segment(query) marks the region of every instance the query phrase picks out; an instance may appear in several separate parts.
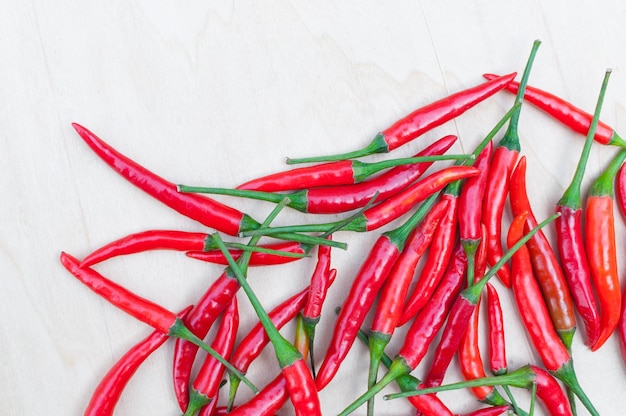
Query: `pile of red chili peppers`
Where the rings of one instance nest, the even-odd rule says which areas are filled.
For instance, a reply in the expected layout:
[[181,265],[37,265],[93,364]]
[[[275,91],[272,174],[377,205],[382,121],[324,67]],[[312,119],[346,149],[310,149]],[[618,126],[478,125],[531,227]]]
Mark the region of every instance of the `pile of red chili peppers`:
[[[169,207],[205,226],[197,232],[148,230],[123,237],[91,252],[81,260],[62,252],[60,261],[71,274],[107,301],[153,328],[154,332],[133,346],[104,376],[86,407],[85,415],[112,415],[127,383],[147,358],[170,338],[175,338],[171,379],[174,394],[183,415],[273,415],[289,402],[297,415],[322,415],[318,392],[331,385],[342,364],[359,337],[369,348],[370,370],[362,378],[363,395],[337,414],[349,414],[367,403],[367,415],[374,415],[377,400],[406,397],[420,415],[454,415],[437,392],[469,387],[477,403],[463,415],[534,415],[535,401],[549,415],[573,415],[581,403],[589,414],[599,414],[577,379],[571,349],[577,318],[583,325],[585,344],[595,352],[615,333],[626,360],[626,302],[618,274],[614,206],[626,216],[626,142],[599,119],[610,72],[606,72],[595,111],[589,113],[550,93],[527,85],[540,41],[535,42],[519,83],[515,73],[502,76],[485,74],[487,80],[417,109],[380,132],[365,148],[344,154],[287,160],[289,164],[309,164],[251,180],[235,188],[207,188],[176,185],[130,159],[79,124],[72,126],[93,152],[126,180]],[[541,221],[535,217],[526,187],[526,160],[518,136],[518,120],[525,100],[587,139],[571,184],[560,198],[554,198],[554,216]],[[177,250],[192,258],[225,266],[195,303],[176,312],[133,293],[96,271],[97,264],[117,256],[135,254],[152,250]],[[426,146],[413,157],[366,164],[356,158],[393,151],[457,117],[503,90],[516,95],[510,108],[470,155],[446,155],[458,138],[448,135]],[[303,291],[287,296],[272,311],[265,312],[246,280],[250,266],[278,266],[293,261],[314,262],[302,279]],[[520,318],[538,360],[520,368],[508,368],[505,321],[499,295],[511,290]],[[355,272],[332,268],[331,252],[347,248],[340,238],[346,232],[372,233],[377,237]],[[617,146],[615,157],[585,195],[580,187],[592,145]],[[274,211],[262,222],[205,194],[224,194],[276,203]],[[257,387],[245,375],[269,343],[274,349],[280,370],[269,384]],[[271,222],[285,208],[307,213],[344,215],[334,222],[271,227]],[[239,332],[239,303],[249,299],[259,318],[259,324],[245,334]],[[342,305],[329,305],[325,301],[335,279],[353,279]],[[323,313],[335,325],[324,352],[316,348],[316,328]],[[443,384],[449,366],[456,356],[464,382]],[[528,389],[531,400],[527,408],[519,404],[512,388]],[[248,399],[239,401],[236,395],[242,381],[255,393]],[[295,340],[286,340],[278,331],[289,323],[295,327]],[[393,380],[402,393],[378,396]],[[554,227],[556,241],[552,244],[541,227]],[[400,218],[399,227],[381,232],[376,230]],[[478,333],[487,333],[486,351],[482,351]],[[403,337],[396,351],[389,347],[393,337]],[[481,321],[479,307],[486,308],[486,322]],[[429,350],[434,351],[432,361],[422,362]],[[405,325],[409,328],[396,335],[396,328]],[[495,274],[500,282],[488,282]],[[422,380],[413,374],[418,367]]]

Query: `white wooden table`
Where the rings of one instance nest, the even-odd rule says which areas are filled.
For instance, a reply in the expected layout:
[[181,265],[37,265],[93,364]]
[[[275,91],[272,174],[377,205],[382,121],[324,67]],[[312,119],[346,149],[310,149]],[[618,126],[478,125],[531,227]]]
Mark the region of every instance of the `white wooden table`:
[[[592,113],[605,69],[614,69],[601,118],[619,131],[626,131],[626,25],[626,4],[617,0],[595,3],[579,1],[454,2],[446,4],[431,1],[359,2],[269,2],[263,6],[240,2],[161,1],[107,2],[52,1],[4,1],[0,6],[0,196],[0,275],[2,280],[0,342],[0,406],[2,415],[81,415],[99,379],[126,350],[151,330],[98,298],[69,275],[57,261],[61,249],[81,258],[95,248],[130,233],[149,229],[208,230],[204,226],[175,213],[134,188],[105,166],[74,133],[70,122],[83,123],[123,153],[175,183],[232,187],[253,177],[284,169],[284,156],[305,156],[353,150],[364,145],[379,131],[418,106],[481,82],[483,72],[521,72],[534,39],[543,40],[529,83],[553,91]],[[223,268],[194,261],[177,252],[153,252],[111,260],[96,267],[100,272],[174,311],[193,303]],[[529,192],[537,217],[545,219],[569,182],[584,140],[528,105],[521,116],[522,153],[528,157]],[[572,351],[580,381],[603,416],[626,414],[626,373],[615,335],[598,352],[590,353],[577,333]],[[168,343],[146,362],[128,386],[116,410],[119,415],[178,414],[171,383],[172,344]],[[393,155],[408,156],[446,133],[460,136],[455,151],[470,151],[512,103],[512,96],[501,93],[454,121],[439,127]],[[340,233],[336,238],[348,242],[349,250],[333,252],[333,266],[339,270],[318,333],[318,356],[320,360],[332,331],[333,309],[340,304],[365,254],[378,234],[358,235]],[[324,415],[336,414],[366,389],[367,349],[357,343],[332,383],[320,393]],[[250,281],[268,308],[305,286],[314,258],[282,267],[252,269]],[[507,322],[510,369],[537,360],[516,316],[511,294],[501,290]],[[606,165],[616,150],[595,145],[592,151],[584,187]],[[278,370],[269,348],[249,375],[261,387]],[[463,413],[479,405],[467,391],[441,395],[453,411]],[[218,199],[262,219],[272,205],[223,197]],[[410,406],[403,400],[378,401],[376,415],[413,414]],[[625,222],[617,216],[620,271],[624,271]],[[328,220],[285,211],[276,223]],[[242,333],[254,323],[250,307],[240,297]],[[401,343],[402,329],[389,347],[392,353]],[[459,380],[455,363],[446,381]],[[519,400],[527,405],[529,396],[520,392]],[[251,394],[242,386],[241,399]],[[280,414],[294,412],[288,404]]]

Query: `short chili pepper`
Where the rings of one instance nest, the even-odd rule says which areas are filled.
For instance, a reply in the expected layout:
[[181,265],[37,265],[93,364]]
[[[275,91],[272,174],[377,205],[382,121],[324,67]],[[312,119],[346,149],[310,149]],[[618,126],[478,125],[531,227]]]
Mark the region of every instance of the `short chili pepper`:
[[[155,351],[166,342],[169,337],[159,330],[155,330],[151,334],[129,349],[109,370],[95,389],[84,413],[85,416],[112,416],[116,405],[123,391],[132,377],[147,358]],[[178,314],[179,318],[183,316],[191,309],[190,305]]]
[[367,156],[372,154],[389,152],[413,140],[422,134],[460,115],[505,87],[509,82],[515,78],[516,72],[456,93],[427,105],[414,111],[378,134],[366,148],[338,155],[301,158],[295,159],[291,158],[287,159],[287,164],[329,161],[357,158]]
[[[527,86],[524,96],[524,99],[574,131],[578,133],[586,136],[590,127],[593,115],[575,106],[564,99],[544,90],[531,86]],[[594,137],[595,142],[606,145],[626,146],[626,141],[620,137],[614,129],[601,121],[600,120]],[[513,93],[517,93],[520,84],[512,81],[504,88]],[[491,74],[482,75],[487,79],[495,79],[500,76]]]
[[[576,318],[573,300],[560,263],[545,234],[540,230],[526,245],[529,251],[534,274],[540,287],[554,326],[565,345],[569,349],[571,345],[576,328]],[[512,212],[515,217],[523,212],[527,212],[525,231],[529,230],[537,225],[528,196],[526,185],[526,159],[523,155],[519,161],[511,176],[509,198]]]
[[541,368],[533,365],[527,365],[505,375],[487,377],[479,379],[447,384],[431,388],[421,389],[411,392],[404,392],[392,394],[384,396],[385,400],[421,395],[472,387],[485,386],[505,385],[527,389],[531,389],[536,386],[537,395],[540,399],[548,411],[550,415],[557,416],[572,416],[572,414],[567,398],[558,382],[548,372]]
[[422,156],[418,155],[408,158],[392,159],[368,163],[350,159],[331,162],[284,171],[255,179],[238,186],[237,189],[244,190],[252,190],[268,192],[279,192],[320,187],[351,185],[362,182],[378,172],[395,167],[419,163],[425,163],[446,160],[468,159],[469,155],[430,155]]
[[[509,122],[507,130],[495,149],[489,171],[482,209],[482,222],[487,226],[487,257],[490,265],[495,264],[502,255],[502,218],[507,194],[509,190],[509,179],[518,157],[520,150],[518,127],[521,107],[518,109]],[[523,74],[515,101],[519,103],[523,101],[523,96],[537,50],[541,42],[537,40],[534,43]],[[497,275],[505,286],[510,287],[510,276],[509,269],[506,264]]]
[[[389,275],[383,284],[370,329],[369,341],[370,359],[370,365],[368,383],[370,387],[375,384],[381,357],[394,332],[403,307],[407,292],[419,260],[428,248],[440,221],[447,209],[448,201],[443,199],[431,208],[422,221],[411,233],[402,251]],[[373,402],[369,403],[369,408],[373,408]]]
[[116,283],[106,278],[92,268],[81,268],[79,260],[64,252],[60,256],[61,263],[68,271],[94,292],[126,313],[171,337],[181,338],[193,343],[204,350],[240,377],[240,379],[254,391],[257,391],[256,387],[227,361],[188,329],[180,318],[174,313],[157,304],[139,296]]
[[335,324],[332,336],[323,361],[317,373],[316,382],[318,390],[322,390],[332,379],[338,370],[340,365],[347,355],[357,336],[359,330],[377,295],[401,253],[411,232],[423,218],[435,202],[438,194],[434,194],[421,204],[416,212],[403,224],[395,229],[383,233],[377,239],[354,278],[348,294],[345,299],[338,318]]
[[556,229],[557,245],[565,278],[569,286],[574,303],[585,325],[586,338],[585,343],[589,346],[595,345],[600,334],[600,316],[591,279],[591,273],[583,236],[581,184],[584,176],[587,162],[597,127],[604,97],[611,71],[607,70],[605,74],[592,121],[574,174],[571,182],[556,205],[555,211],[561,214],[555,223]]
[[[268,266],[288,263],[309,255],[312,245],[293,241],[285,241],[283,242],[256,246],[256,249],[263,248],[270,251],[262,251],[254,250],[249,262],[249,266]],[[220,250],[215,249],[207,251],[188,251],[184,254],[191,258],[211,263],[223,265],[227,265],[227,261]],[[235,260],[238,260],[244,250],[232,248],[229,251]]]
[[626,219],[626,163],[621,166],[619,170],[616,178],[615,189],[615,194],[618,207],[622,215],[622,219]]
[[[512,277],[512,288],[516,304],[522,321],[529,337],[545,368],[564,383],[580,400],[592,415],[598,415],[597,411],[579,384],[574,369],[572,359],[568,350],[556,332],[540,289],[534,276],[530,259],[530,255],[526,246],[522,246],[513,256],[511,263]],[[526,213],[522,213],[514,219],[510,226],[507,238],[507,244],[511,246],[518,243],[526,222]]]
[[[223,365],[216,360],[208,355],[198,372],[190,390],[189,404],[183,416],[193,416],[203,407],[212,402],[217,400],[218,389],[225,369]],[[226,358],[229,359],[235,343],[239,325],[239,314],[237,302],[237,298],[233,297],[232,301],[222,314],[222,319],[215,335],[214,340],[211,346],[217,353]]]
[[585,246],[590,267],[592,283],[595,288],[600,310],[600,333],[598,339],[590,348],[594,351],[600,348],[615,330],[618,324],[621,308],[621,291],[619,277],[615,236],[614,209],[614,186],[616,174],[626,159],[626,148],[617,154],[606,169],[592,184],[587,195],[585,211]]

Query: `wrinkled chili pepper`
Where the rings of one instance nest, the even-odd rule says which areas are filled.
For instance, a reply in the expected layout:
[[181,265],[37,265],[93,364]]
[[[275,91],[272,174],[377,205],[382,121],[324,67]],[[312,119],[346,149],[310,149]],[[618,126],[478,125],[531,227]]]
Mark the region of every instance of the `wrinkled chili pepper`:
[[[597,411],[579,384],[574,369],[572,359],[568,350],[554,328],[550,315],[537,282],[533,274],[529,251],[526,246],[522,246],[513,256],[511,263],[512,277],[512,288],[516,304],[522,321],[529,337],[545,368],[564,383],[581,401],[591,414],[598,415]],[[506,243],[510,246],[518,243],[526,222],[526,213],[522,213],[514,219],[509,229]]]
[[[527,86],[524,96],[524,99],[534,105],[577,133],[587,136],[593,116],[585,111],[575,106],[566,100],[551,93],[532,86]],[[616,133],[614,129],[601,121],[599,121],[594,140],[601,144],[607,145],[626,146],[626,142]],[[517,93],[519,86],[517,82],[513,81],[508,83],[505,89],[513,93]],[[482,75],[487,79],[495,79],[499,75],[489,74]]]
[[349,159],[289,170],[258,178],[240,185],[235,189],[246,190],[252,190],[268,192],[279,192],[320,187],[351,185],[362,182],[381,170],[418,163],[426,163],[444,160],[452,160],[467,159],[469,155],[417,155],[410,158],[391,159],[370,163]]
[[[561,266],[547,238],[543,232],[539,231],[526,245],[529,251],[534,274],[540,287],[554,326],[565,345],[569,349],[571,345],[576,328],[576,319],[573,300]],[[527,213],[525,229],[527,231],[537,225],[527,193],[526,182],[526,159],[523,155],[519,161],[511,176],[509,198],[513,216],[519,216],[523,211]]]
[[[211,356],[207,356],[199,371],[192,385],[188,406],[183,416],[194,416],[197,411],[211,402],[217,400],[216,397],[225,367]],[[237,302],[237,298],[233,297],[232,301],[222,314],[222,319],[217,331],[213,342],[211,346],[217,353],[226,358],[229,359],[235,343],[239,325],[239,314]]]
[[318,390],[322,390],[332,379],[338,370],[341,363],[347,355],[357,336],[358,332],[378,293],[400,255],[411,232],[422,219],[435,202],[437,194],[428,198],[406,222],[393,230],[382,233],[377,239],[354,278],[349,292],[345,299],[339,316],[336,320],[332,336],[323,361],[317,373],[316,382]]
[[585,245],[591,273],[592,283],[595,288],[600,310],[600,333],[598,339],[591,347],[592,351],[599,349],[616,329],[619,319],[621,307],[621,291],[619,277],[615,236],[614,209],[614,185],[616,174],[626,159],[626,148],[617,154],[606,169],[592,184],[587,195],[585,211]]
[[[109,370],[95,389],[84,413],[85,416],[112,416],[116,405],[123,391],[132,377],[146,359],[155,351],[166,342],[169,337],[164,333],[158,330],[154,330],[151,334],[129,349]],[[178,314],[179,318],[183,316],[191,309],[191,305]]]
[[472,107],[494,94],[515,78],[516,72],[456,93],[420,108],[409,114],[378,134],[369,145],[362,149],[338,155],[302,158],[296,159],[287,159],[287,163],[291,164],[349,159],[367,156],[372,154],[389,152],[411,141],[427,131],[440,125],[460,115]]
[[[509,122],[507,130],[495,149],[489,171],[482,209],[482,222],[487,226],[487,257],[490,265],[495,264],[502,255],[502,218],[507,194],[509,190],[509,179],[518,157],[520,149],[518,126],[521,107],[518,109]],[[523,101],[523,95],[537,50],[541,42],[537,40],[534,43],[523,74],[515,101],[519,103]],[[505,286],[510,287],[510,276],[509,269],[506,264],[497,275]]]
[[[291,262],[303,257],[308,256],[311,249],[311,245],[293,241],[285,241],[276,243],[256,246],[256,248],[264,248],[270,250],[266,252],[255,250],[254,249],[249,261],[249,266],[265,266],[283,264]],[[208,251],[187,251],[186,255],[191,258],[211,263],[223,265],[227,265],[227,261],[220,250],[215,249]],[[234,259],[238,260],[244,250],[234,248],[229,250]],[[284,255],[290,252],[293,256]]]

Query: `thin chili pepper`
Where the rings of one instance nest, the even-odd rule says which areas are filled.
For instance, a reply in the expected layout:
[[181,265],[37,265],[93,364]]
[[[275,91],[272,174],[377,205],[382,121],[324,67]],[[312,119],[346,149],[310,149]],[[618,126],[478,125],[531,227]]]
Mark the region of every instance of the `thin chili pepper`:
[[619,338],[619,346],[622,359],[625,364],[626,362],[626,288],[622,295],[622,300],[620,316],[617,329]]
[[[253,253],[250,258],[249,266],[265,266],[283,264],[291,262],[303,257],[308,256],[312,245],[291,241],[282,242],[260,246],[256,246],[256,250],[261,247],[272,251],[263,252],[252,249]],[[221,251],[217,250],[212,250],[208,251],[189,251],[185,254],[191,258],[211,263],[223,265],[227,265],[227,261]],[[228,249],[235,260],[238,260],[243,252],[239,247],[238,249]],[[285,255],[290,252],[293,255]]]
[[[507,130],[495,149],[490,167],[486,188],[484,195],[482,213],[482,222],[487,226],[487,252],[489,265],[495,264],[502,255],[502,218],[507,194],[509,190],[509,179],[518,157],[520,150],[518,127],[521,107],[516,112],[511,119]],[[518,103],[523,101],[523,95],[537,50],[541,42],[537,40],[534,43],[523,74],[518,93],[515,100]],[[506,264],[497,275],[505,286],[510,287],[510,274],[509,269]]]
[[[545,302],[542,297],[541,291],[533,274],[529,251],[526,246],[522,246],[513,256],[511,264],[512,276],[512,287],[515,300],[522,321],[531,341],[545,368],[564,383],[570,391],[578,397],[591,414],[598,415],[598,413],[578,382],[569,351],[555,330]],[[518,243],[520,237],[523,233],[526,222],[526,213],[522,213],[514,219],[509,229],[506,243],[510,246]]]
[[[593,116],[589,113],[575,106],[564,99],[544,90],[531,86],[527,86],[524,96],[524,99],[574,131],[578,133],[586,136],[589,130]],[[600,120],[594,137],[595,142],[606,145],[626,146],[626,141],[620,137],[614,129],[601,121]],[[513,93],[517,93],[519,86],[518,82],[512,81],[504,88]],[[498,78],[498,75],[490,74],[483,75],[487,80]]]
[[435,202],[437,194],[428,198],[406,222],[393,230],[385,232],[379,236],[362,264],[353,281],[349,292],[345,299],[339,316],[335,324],[331,340],[316,378],[316,383],[318,390],[322,390],[331,380],[338,370],[341,363],[347,355],[356,338],[357,334],[379,291],[400,255],[411,232],[426,214]]
[[527,389],[529,390],[536,386],[537,395],[548,411],[550,415],[557,416],[572,416],[568,401],[559,384],[548,372],[539,367],[532,365],[527,365],[505,375],[487,377],[479,379],[447,384],[436,387],[416,390],[411,392],[404,392],[386,395],[382,398],[389,400],[417,395],[426,395],[439,392],[486,385],[488,386],[505,385]]
[[620,211],[623,219],[626,219],[626,163],[620,167],[616,179],[615,188],[615,192],[617,204]]
[[[366,227],[365,231],[370,231],[387,223],[408,211],[412,206],[451,182],[478,174],[478,168],[456,166],[441,169],[397,192],[386,199],[380,198],[380,191],[370,186],[369,192],[355,195],[340,187],[327,187],[304,190],[289,194],[271,193],[223,188],[190,187],[183,185],[179,185],[179,189],[183,192],[196,192],[217,194],[266,200],[270,202],[277,202],[287,197],[289,198],[288,206],[299,211],[314,214],[336,214],[363,207],[371,198],[375,192],[379,192],[379,196],[374,200],[381,203],[369,209],[372,212],[365,212],[364,217],[347,229],[351,231],[363,231],[362,227]],[[329,224],[317,224],[307,227],[300,227],[296,226],[283,228],[284,230],[311,231],[328,231]],[[383,222],[378,226],[377,221]],[[385,217],[390,215],[391,219]],[[271,231],[276,232],[276,228]]]
[[[183,416],[194,416],[198,410],[208,404],[212,401],[216,401],[216,397],[225,367],[211,356],[207,356],[196,377],[190,390],[189,404]],[[228,359],[230,356],[234,346],[239,326],[239,315],[237,302],[237,298],[233,297],[232,301],[222,314],[222,319],[216,333],[215,338],[211,346],[218,354]]]
[[[147,358],[168,340],[168,336],[159,330],[155,330],[151,334],[129,349],[109,370],[95,389],[84,413],[85,416],[110,416],[114,414],[115,407],[125,388],[132,377]],[[177,316],[182,317],[191,309],[191,305],[180,312]]]
[[456,93],[431,103],[414,111],[378,134],[369,145],[362,149],[338,155],[302,158],[296,159],[288,158],[286,163],[291,164],[349,159],[367,156],[372,154],[389,152],[411,141],[427,131],[440,125],[458,116],[503,88],[516,77],[516,72],[493,80]]
[[469,158],[469,155],[456,154],[454,155],[439,155],[417,156],[406,158],[392,159],[369,163],[348,159],[289,170],[258,178],[240,185],[235,189],[246,190],[252,190],[268,192],[279,192],[319,187],[352,185],[362,182],[381,170],[418,163],[424,163],[445,160],[461,160]]
[[603,173],[592,184],[586,199],[585,220],[586,249],[591,273],[592,283],[595,287],[600,309],[600,333],[598,339],[591,347],[592,351],[599,349],[616,329],[619,320],[621,305],[621,292],[617,261],[617,253],[615,237],[614,208],[614,186],[616,174],[626,158],[626,148],[617,154]]
[[254,391],[257,391],[256,387],[226,360],[218,354],[208,345],[190,331],[176,314],[155,303],[143,298],[114,282],[106,278],[92,268],[81,268],[79,260],[62,251],[60,258],[62,264],[67,270],[91,290],[126,313],[171,337],[181,338],[193,343],[204,350],[240,377],[240,379]]
[[[417,265],[422,256],[430,244],[440,221],[447,209],[448,201],[443,199],[433,206],[421,222],[412,232],[406,242],[403,250],[383,285],[370,329],[369,339],[370,361],[370,367],[368,381],[368,388],[375,384],[381,357],[394,332],[403,307],[407,292]],[[373,403],[368,407],[373,408]]]
[[497,375],[501,375],[507,373],[507,364],[505,340],[504,323],[501,305],[498,293],[495,287],[490,284],[486,284],[487,288],[488,328],[489,362],[492,374]]
[[485,226],[481,223],[482,237],[475,256],[475,269],[474,273],[475,277],[478,276],[484,276],[487,267],[486,246],[486,240],[485,236],[487,232]]
[[571,182],[556,205],[555,211],[562,215],[556,222],[557,245],[565,278],[568,284],[576,307],[585,325],[586,338],[585,343],[589,346],[595,345],[600,334],[600,316],[591,279],[591,273],[583,236],[581,186],[590,152],[597,128],[605,92],[611,72],[610,68],[605,74],[593,117],[576,170]]
[[[561,266],[558,259],[547,238],[543,232],[539,231],[526,245],[530,254],[533,271],[539,285],[550,314],[554,326],[566,347],[570,348],[576,328],[576,318],[573,300]],[[522,156],[512,174],[510,181],[509,199],[513,216],[518,216],[523,212],[527,212],[525,231],[535,227],[537,223],[528,197],[526,185],[526,157]]]
[[492,406],[484,408],[478,409],[472,412],[464,414],[463,416],[498,416],[502,414],[510,409],[510,405],[501,405],[499,406]]
[[216,233],[216,241],[222,250],[236,276],[239,283],[263,325],[275,351],[276,358],[286,381],[286,386],[290,399],[294,406],[296,415],[310,416],[321,415],[321,409],[317,390],[310,371],[302,354],[287,340],[282,336],[269,317],[267,313],[247,282],[243,271],[228,252],[227,248]]

